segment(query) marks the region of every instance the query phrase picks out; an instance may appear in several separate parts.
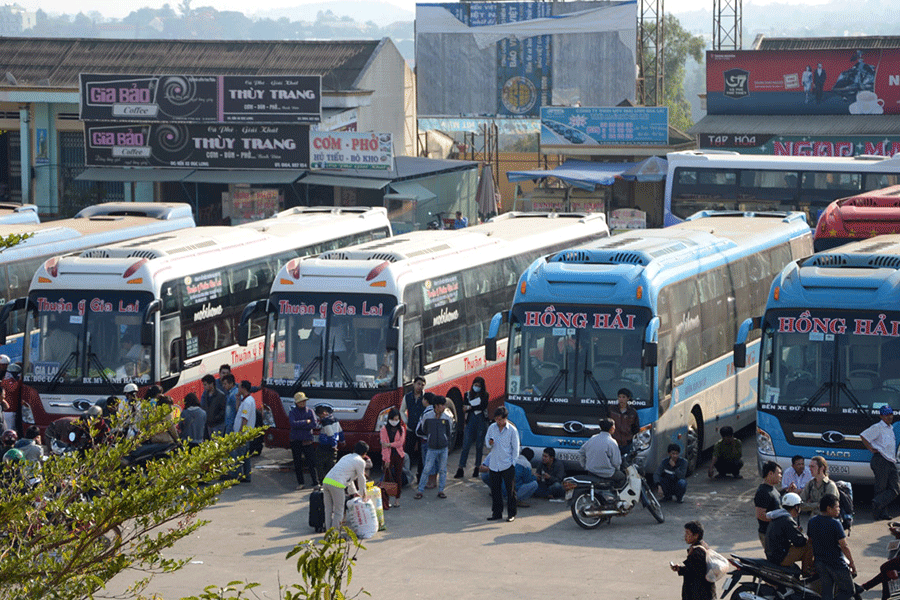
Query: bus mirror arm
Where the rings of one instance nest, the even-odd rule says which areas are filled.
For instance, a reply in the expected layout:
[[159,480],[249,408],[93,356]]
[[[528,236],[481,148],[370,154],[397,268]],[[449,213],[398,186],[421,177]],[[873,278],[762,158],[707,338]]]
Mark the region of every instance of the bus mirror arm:
[[733,361],[735,368],[742,368],[746,367],[746,344],[750,331],[760,328],[761,324],[761,317],[747,318],[740,326],[737,334],[736,341],[733,348]]
[[245,308],[242,313],[237,330],[236,335],[239,346],[246,347],[250,336],[250,320],[254,315],[266,312],[268,310],[269,302],[267,298],[249,303]]
[[399,321],[402,316],[406,314],[407,305],[402,303],[396,306],[393,310],[390,317],[390,326],[387,331],[386,340],[386,350],[395,351],[399,349]]
[[8,320],[10,312],[21,310],[26,308],[34,314],[37,319],[37,306],[29,297],[21,297],[4,305],[0,311],[0,345],[5,345],[8,332]]
[[148,346],[152,345],[154,336],[154,328],[153,315],[161,310],[161,302],[159,299],[155,299],[147,306],[141,326],[141,345]]
[[423,375],[427,375],[436,372],[438,369],[438,367],[434,367],[428,368],[425,367],[425,359],[424,344],[420,343],[416,345],[415,351],[418,357],[420,367],[419,372]]
[[497,339],[501,325],[509,322],[509,311],[505,310],[497,313],[493,316],[490,323],[488,335],[485,339],[484,345],[485,355],[485,359],[492,362],[497,360]]

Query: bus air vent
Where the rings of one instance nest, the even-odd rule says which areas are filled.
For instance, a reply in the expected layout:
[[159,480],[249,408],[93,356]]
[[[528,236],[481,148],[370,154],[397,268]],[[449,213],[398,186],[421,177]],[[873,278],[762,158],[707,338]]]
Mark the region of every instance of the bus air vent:
[[646,255],[642,253],[623,251],[621,251],[614,254],[611,259],[611,262],[618,264],[632,264],[646,266],[647,264]]
[[107,250],[103,249],[92,249],[83,252],[80,256],[82,258],[110,258],[110,254]]
[[130,258],[145,258],[149,260],[155,259],[160,257],[163,255],[158,252],[151,250],[136,250],[127,256]]
[[409,258],[426,254],[431,254],[440,253],[445,251],[451,249],[451,246],[447,244],[442,244],[434,246],[421,248],[417,250],[410,251],[405,253],[406,257]]
[[587,263],[591,261],[591,255],[587,252],[583,250],[567,250],[559,253],[557,257],[549,256],[548,260],[555,258],[555,262],[576,263]]
[[170,249],[165,253],[171,255],[200,249],[212,246],[217,245],[217,241],[210,239],[203,240],[196,243],[188,244],[184,246]]
[[395,254],[382,252],[372,253],[368,260],[376,260],[385,261],[393,263],[401,259]]
[[812,256],[808,263],[803,266],[822,267],[837,267],[846,266],[849,261],[845,255],[837,254],[820,254]]
[[346,252],[336,251],[331,251],[322,254],[318,257],[322,260],[349,260],[350,256]]
[[889,268],[896,269],[900,268],[900,256],[884,255],[879,255],[871,258],[868,262],[872,267],[883,268]]

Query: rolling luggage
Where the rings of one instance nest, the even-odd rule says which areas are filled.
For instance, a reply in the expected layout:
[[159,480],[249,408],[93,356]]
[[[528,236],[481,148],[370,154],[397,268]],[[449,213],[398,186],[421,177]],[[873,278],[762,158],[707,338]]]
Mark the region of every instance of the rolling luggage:
[[325,518],[324,495],[321,490],[316,490],[310,493],[309,502],[309,526],[314,529],[317,533],[321,533],[325,531]]

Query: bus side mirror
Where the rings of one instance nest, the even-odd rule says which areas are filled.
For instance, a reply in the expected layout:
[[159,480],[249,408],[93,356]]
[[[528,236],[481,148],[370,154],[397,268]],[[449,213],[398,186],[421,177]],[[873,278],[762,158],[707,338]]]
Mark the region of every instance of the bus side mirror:
[[652,342],[646,343],[645,341],[643,355],[643,367],[654,367],[658,365],[658,342]]
[[391,351],[397,351],[399,347],[399,328],[395,327],[391,327],[387,330],[386,339],[386,350]]
[[746,343],[751,330],[760,328],[761,324],[761,317],[747,318],[740,326],[736,337],[736,341],[733,347],[733,364],[736,369],[746,367]]
[[143,321],[141,325],[140,338],[141,344],[145,346],[149,346],[153,344],[154,338],[154,328],[153,315],[161,310],[161,302],[159,299],[155,299],[147,307]]
[[484,342],[485,350],[485,359],[488,361],[497,361],[497,342],[495,338],[486,338]]
[[660,317],[653,317],[648,324],[645,331],[645,336],[643,345],[642,362],[642,367],[654,367],[658,365],[658,332],[660,324]]
[[485,359],[488,361],[497,361],[497,339],[501,326],[509,321],[509,310],[496,313],[492,318],[489,327],[488,335],[485,339],[484,345],[485,349]]

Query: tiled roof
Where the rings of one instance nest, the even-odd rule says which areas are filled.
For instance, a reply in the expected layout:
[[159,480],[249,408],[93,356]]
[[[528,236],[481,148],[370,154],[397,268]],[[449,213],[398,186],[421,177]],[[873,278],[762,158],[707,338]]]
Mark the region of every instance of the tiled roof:
[[768,38],[760,36],[754,43],[754,50],[829,50],[886,49],[895,49],[900,48],[900,36],[870,36],[836,37],[782,38]]
[[359,76],[382,42],[378,40],[324,41],[234,41],[156,40],[69,39],[47,38],[0,38],[0,74],[11,73],[19,85],[41,85],[59,88],[77,88],[79,73],[229,75],[321,75],[323,91],[351,91]]

